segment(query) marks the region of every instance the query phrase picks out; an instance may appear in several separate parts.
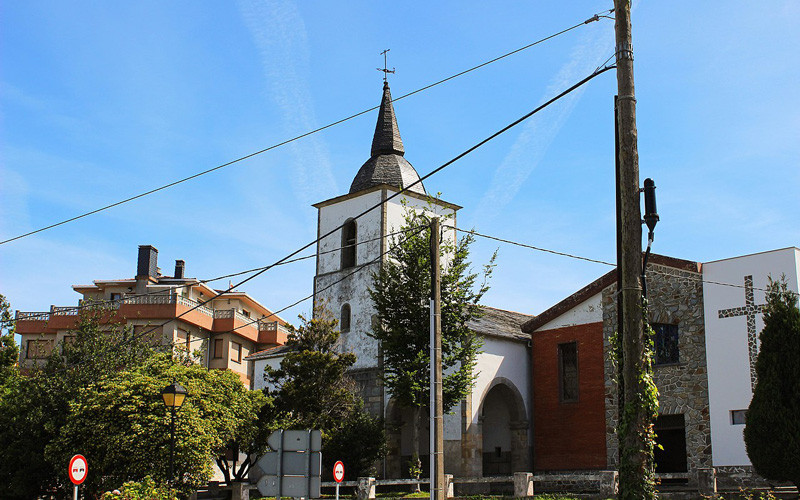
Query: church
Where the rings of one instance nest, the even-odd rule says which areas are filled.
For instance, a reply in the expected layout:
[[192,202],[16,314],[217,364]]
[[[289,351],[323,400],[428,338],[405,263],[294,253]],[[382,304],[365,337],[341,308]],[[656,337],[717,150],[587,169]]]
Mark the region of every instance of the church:
[[[610,358],[610,338],[616,328],[616,271],[611,271],[544,311],[531,315],[484,306],[484,316],[469,325],[484,343],[476,363],[477,380],[469,395],[444,418],[445,473],[458,477],[507,476],[518,471],[570,476],[616,470],[618,462],[616,384]],[[767,484],[755,474],[745,452],[742,431],[755,380],[754,368],[767,279],[785,275],[792,291],[800,290],[800,248],[788,248],[705,263],[652,254],[648,268],[649,320],[655,331],[654,377],[659,390],[659,416],[654,425],[661,448],[656,451],[656,471],[664,483],[674,482],[696,486],[709,476],[718,478],[722,488]],[[406,158],[388,84],[385,80],[369,158],[356,172],[348,193],[315,204],[318,214],[316,263],[314,294],[339,320],[342,350],[358,356],[350,375],[356,382],[368,410],[386,421],[389,451],[378,472],[384,478],[407,477],[412,450],[409,410],[400,407],[381,383],[382,359],[380,343],[368,335],[378,318],[368,293],[374,273],[380,268],[409,208],[448,217],[454,227],[460,206],[428,195],[415,168]],[[252,359],[258,364],[280,364],[281,348]],[[429,454],[428,428],[422,428],[419,437],[420,457]],[[445,228],[443,238],[456,238],[455,230]],[[423,476],[427,475],[428,460],[423,460]]]
[[[406,158],[388,83],[384,82],[383,93],[369,157],[356,173],[348,193],[314,204],[318,211],[318,238],[340,226],[344,227],[318,241],[314,295],[316,300],[325,304],[339,320],[343,351],[355,353],[357,360],[350,374],[358,383],[367,408],[372,414],[383,416],[387,424],[390,452],[381,470],[383,477],[402,477],[412,453],[411,431],[405,410],[397,405],[381,384],[382,361],[379,342],[367,335],[377,318],[368,293],[372,273],[378,270],[404,221],[405,210],[412,209],[449,217],[449,224],[456,225],[459,206],[428,195],[416,170]],[[530,469],[529,338],[519,328],[530,316],[498,309],[485,308],[486,314],[471,327],[483,338],[483,352],[479,354],[477,370],[480,374],[471,394],[452,412],[445,416],[445,472],[458,476],[472,476],[508,474]],[[420,429],[420,455],[428,454],[428,429]],[[456,238],[455,230],[444,228],[443,238]],[[403,188],[409,188],[402,195],[388,199]],[[362,212],[373,206],[377,207],[356,219]],[[423,470],[427,473],[427,461],[423,460]]]

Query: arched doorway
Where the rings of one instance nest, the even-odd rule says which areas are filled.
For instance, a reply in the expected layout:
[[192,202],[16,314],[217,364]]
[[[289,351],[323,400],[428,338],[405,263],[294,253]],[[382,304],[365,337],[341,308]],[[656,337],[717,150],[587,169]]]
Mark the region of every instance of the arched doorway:
[[[392,398],[388,404],[386,411],[387,452],[385,476],[389,478],[409,478],[409,464],[414,452],[412,437],[413,433],[413,411],[409,408],[400,407]],[[429,469],[429,443],[430,435],[428,408],[420,408],[420,415],[421,422],[418,436],[419,448],[419,456],[421,463],[422,473],[421,477],[427,477]]]
[[513,383],[505,379],[496,379],[485,394],[482,401],[479,416],[481,435],[482,476],[504,476],[529,470],[528,459],[529,452],[528,437],[528,425],[523,398]]

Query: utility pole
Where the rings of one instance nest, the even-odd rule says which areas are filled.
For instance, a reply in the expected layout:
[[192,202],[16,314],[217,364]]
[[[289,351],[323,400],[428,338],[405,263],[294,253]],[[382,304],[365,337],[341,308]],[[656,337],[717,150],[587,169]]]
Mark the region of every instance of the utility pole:
[[431,296],[432,330],[432,340],[431,399],[433,403],[431,408],[433,424],[430,431],[433,435],[431,441],[432,446],[430,452],[432,454],[430,475],[431,485],[431,500],[445,500],[443,437],[442,351],[441,310],[441,281],[440,258],[440,222],[438,217],[432,217],[430,225]]
[[622,231],[620,242],[621,285],[623,326],[622,337],[622,374],[625,408],[618,418],[628,421],[627,431],[620,438],[620,498],[633,498],[642,499],[652,497],[646,483],[652,475],[652,461],[649,454],[646,434],[651,422],[651,418],[641,404],[634,404],[643,397],[644,386],[641,375],[645,371],[645,343],[643,327],[641,284],[639,280],[642,268],[641,253],[642,220],[640,206],[635,94],[634,89],[632,39],[630,13],[631,9],[630,0],[615,0],[615,25],[618,92],[617,107],[619,130],[619,160],[620,226],[617,230]]

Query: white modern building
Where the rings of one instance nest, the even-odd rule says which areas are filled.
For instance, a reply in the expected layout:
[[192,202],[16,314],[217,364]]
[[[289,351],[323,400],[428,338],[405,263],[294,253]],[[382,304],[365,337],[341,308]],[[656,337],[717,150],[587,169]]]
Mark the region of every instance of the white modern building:
[[743,437],[745,418],[756,381],[755,364],[758,351],[758,337],[764,326],[762,310],[765,300],[765,291],[770,277],[775,280],[785,277],[791,290],[797,293],[800,289],[800,248],[791,247],[703,263],[703,289],[713,463],[715,467],[749,466],[750,462],[746,453]]

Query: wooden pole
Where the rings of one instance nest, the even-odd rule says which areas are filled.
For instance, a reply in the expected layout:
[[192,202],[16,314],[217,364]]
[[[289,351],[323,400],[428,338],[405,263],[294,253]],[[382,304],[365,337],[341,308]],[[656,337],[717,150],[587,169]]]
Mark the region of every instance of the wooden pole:
[[645,364],[641,285],[639,279],[641,272],[641,219],[636,118],[636,104],[634,88],[630,0],[615,0],[615,23],[618,94],[617,101],[619,145],[620,228],[622,232],[620,241],[621,287],[623,318],[623,374],[625,410],[631,425],[621,440],[620,487],[620,498],[640,498],[647,489],[644,484],[651,473],[652,465],[645,440],[645,431],[652,422],[641,405],[627,404],[639,400],[644,387],[640,375]]
[[438,217],[431,218],[430,229],[431,297],[433,303],[434,359],[434,368],[433,372],[435,389],[434,396],[434,408],[430,408],[434,413],[434,428],[430,430],[434,435],[433,443],[435,448],[430,452],[434,454],[434,470],[430,471],[433,495],[432,500],[445,500],[443,437],[442,355],[441,308],[441,281],[440,258],[440,222]]

